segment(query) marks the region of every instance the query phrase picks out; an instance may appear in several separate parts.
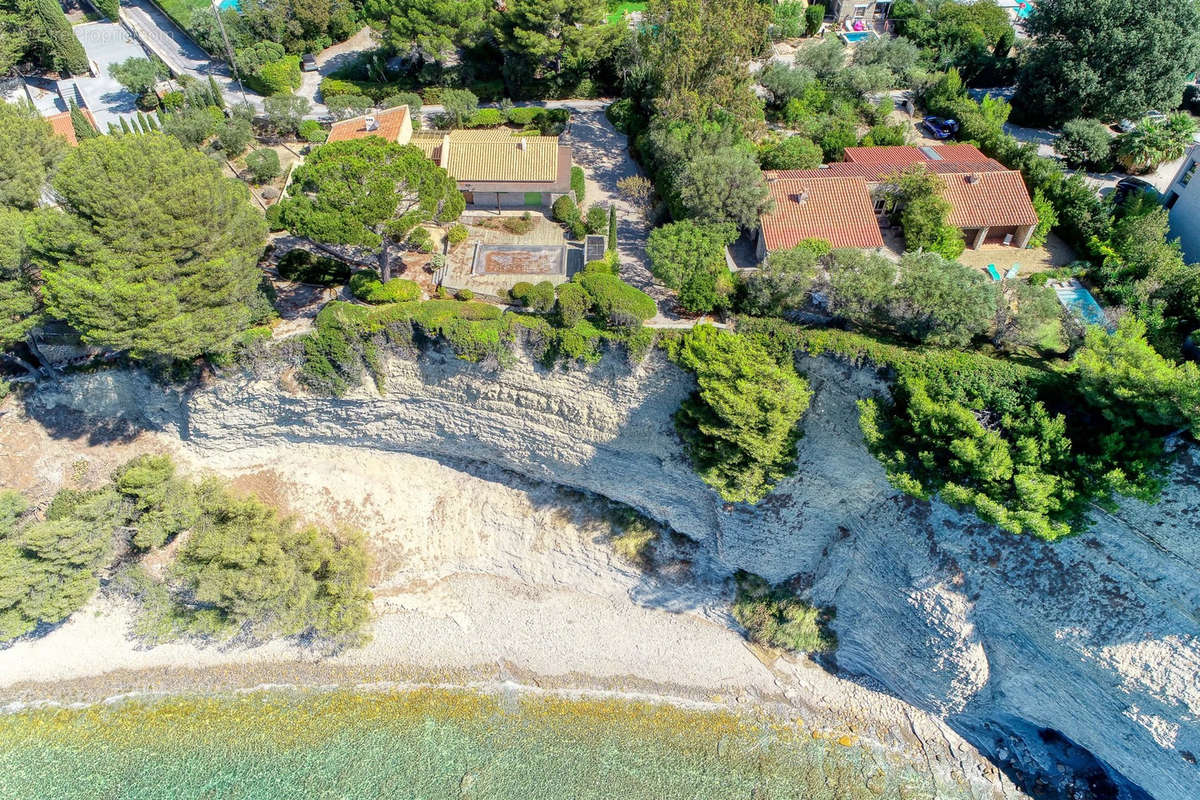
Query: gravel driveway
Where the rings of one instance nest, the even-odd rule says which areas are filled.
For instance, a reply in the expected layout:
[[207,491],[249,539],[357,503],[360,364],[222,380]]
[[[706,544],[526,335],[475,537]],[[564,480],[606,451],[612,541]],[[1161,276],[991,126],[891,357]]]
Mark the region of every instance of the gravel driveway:
[[645,248],[650,228],[643,214],[620,196],[617,190],[617,182],[624,177],[645,174],[629,155],[626,136],[615,129],[607,119],[602,108],[585,108],[573,107],[570,127],[562,139],[573,148],[575,163],[584,169],[586,178],[585,205],[616,205],[618,218],[618,247],[621,263],[621,278],[650,294],[659,304],[661,318],[676,319],[669,311],[673,305],[673,293],[657,283],[650,272]]

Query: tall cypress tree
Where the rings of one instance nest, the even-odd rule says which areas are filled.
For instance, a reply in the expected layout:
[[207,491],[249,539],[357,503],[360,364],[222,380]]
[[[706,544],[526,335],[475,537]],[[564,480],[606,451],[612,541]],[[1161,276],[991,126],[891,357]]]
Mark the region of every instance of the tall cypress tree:
[[78,106],[74,100],[70,100],[70,113],[73,129],[77,140],[79,141],[99,135],[90,121]]
[[209,88],[212,99],[212,104],[223,109],[225,105],[223,96],[215,80],[211,74],[208,77]]
[[42,29],[38,32],[44,61],[60,72],[64,71],[76,75],[83,75],[89,71],[87,56],[57,0],[28,0],[28,4],[22,10],[29,15],[31,22]]
[[132,132],[129,125],[127,122],[125,117],[120,117],[119,120],[120,125],[123,134],[128,134]]

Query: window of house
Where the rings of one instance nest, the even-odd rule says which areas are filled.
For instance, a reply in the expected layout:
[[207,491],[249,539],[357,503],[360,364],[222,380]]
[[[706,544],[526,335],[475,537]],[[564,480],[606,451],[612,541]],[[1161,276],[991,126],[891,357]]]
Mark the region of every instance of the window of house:
[[1187,185],[1197,170],[1198,166],[1200,166],[1200,162],[1192,161],[1183,174],[1180,180],[1181,185]]
[[885,198],[881,197],[874,198],[874,212],[876,215],[880,215],[884,213],[885,207]]
[[1170,196],[1165,204],[1165,208],[1169,210],[1175,205],[1180,196],[1177,192],[1171,192]]
[[865,18],[868,6],[864,4],[860,5],[855,5],[854,8],[853,16],[860,19]]

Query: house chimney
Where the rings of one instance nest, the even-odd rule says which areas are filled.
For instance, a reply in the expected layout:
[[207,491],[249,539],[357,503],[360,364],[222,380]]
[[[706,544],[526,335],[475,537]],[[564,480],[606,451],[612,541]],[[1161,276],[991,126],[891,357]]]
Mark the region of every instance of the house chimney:
[[808,194],[807,190],[802,188],[800,192],[793,195],[794,201],[799,205],[804,205],[808,198]]
[[518,144],[518,149],[524,152],[527,148],[527,141],[526,137],[522,137]]
[[970,184],[974,184],[978,183],[980,179],[980,175],[977,173],[972,173],[967,176],[967,182]]
[[364,129],[367,131],[374,131],[378,129],[378,123],[376,117],[373,115],[366,115],[364,123]]

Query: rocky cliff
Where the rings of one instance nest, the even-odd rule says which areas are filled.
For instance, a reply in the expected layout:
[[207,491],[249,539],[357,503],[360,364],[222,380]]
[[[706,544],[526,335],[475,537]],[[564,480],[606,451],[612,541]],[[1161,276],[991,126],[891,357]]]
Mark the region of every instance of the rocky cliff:
[[1075,773],[1094,783],[1091,796],[1136,796],[1119,778],[1112,788],[1095,768],[1094,757],[1157,799],[1192,800],[1200,792],[1200,452],[1182,449],[1164,500],[1155,506],[1126,502],[1115,515],[1098,510],[1093,528],[1055,546],[1003,533],[938,503],[916,502],[893,491],[860,440],[855,399],[883,389],[874,374],[826,359],[800,360],[817,393],[804,425],[797,472],[757,506],[727,506],[693,474],[675,439],[670,415],[693,387],[691,378],[656,355],[632,370],[615,354],[587,370],[550,371],[523,361],[497,372],[434,351],[417,359],[389,358],[384,395],[366,387],[343,399],[316,398],[282,390],[276,376],[242,374],[187,391],[161,388],[139,374],[115,372],[80,375],[32,397],[30,409],[49,418],[70,408],[100,419],[173,430],[200,449],[237,449],[272,441],[329,443],[490,462],[535,478],[584,489],[630,504],[709,546],[725,569],[745,568],[774,580],[800,574],[818,604],[837,606],[838,668],[879,682],[907,702],[936,712],[1014,772]]

